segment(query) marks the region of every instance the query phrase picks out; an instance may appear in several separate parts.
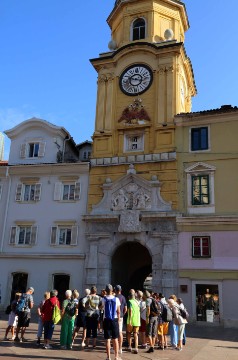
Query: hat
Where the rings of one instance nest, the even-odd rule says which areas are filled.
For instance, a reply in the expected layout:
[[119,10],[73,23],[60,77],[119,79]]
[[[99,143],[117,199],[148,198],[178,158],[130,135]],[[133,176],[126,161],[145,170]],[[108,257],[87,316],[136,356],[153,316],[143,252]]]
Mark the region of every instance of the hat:
[[105,288],[106,292],[114,291],[113,290],[113,288],[111,284],[107,284]]
[[116,285],[115,287],[115,291],[121,291],[122,289],[120,285]]
[[28,290],[29,291],[33,292],[31,293],[34,294],[34,288],[33,287],[29,287]]

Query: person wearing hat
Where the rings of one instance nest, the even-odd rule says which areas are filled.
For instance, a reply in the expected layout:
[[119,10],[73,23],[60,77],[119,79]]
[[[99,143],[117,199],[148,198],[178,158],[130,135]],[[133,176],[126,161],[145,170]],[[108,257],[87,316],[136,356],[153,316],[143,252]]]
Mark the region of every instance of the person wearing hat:
[[122,332],[123,330],[123,318],[124,316],[127,312],[127,303],[125,298],[123,294],[122,296],[122,289],[120,285],[116,285],[114,289],[115,291],[116,297],[119,299],[120,303],[120,310],[119,329],[119,336],[118,340],[119,350],[119,354],[122,354],[123,334]]
[[[21,342],[25,341],[24,336],[27,327],[29,327],[30,320],[31,316],[31,309],[32,309],[34,305],[33,296],[34,292],[34,288],[33,287],[29,287],[26,292],[27,293],[23,293],[19,301],[24,302],[24,306],[22,311],[18,314],[18,325],[17,325],[15,341],[17,342]],[[19,334],[21,330],[21,337],[19,340]]]
[[111,284],[107,284],[105,288],[106,294],[103,299],[102,297],[100,308],[104,310],[104,318],[103,322],[104,334],[104,339],[106,340],[106,344],[107,360],[110,360],[110,340],[112,337],[113,349],[114,347],[115,360],[122,360],[118,355],[118,347],[119,329],[119,325],[118,321],[120,318],[120,302],[118,298],[113,295],[113,288]]

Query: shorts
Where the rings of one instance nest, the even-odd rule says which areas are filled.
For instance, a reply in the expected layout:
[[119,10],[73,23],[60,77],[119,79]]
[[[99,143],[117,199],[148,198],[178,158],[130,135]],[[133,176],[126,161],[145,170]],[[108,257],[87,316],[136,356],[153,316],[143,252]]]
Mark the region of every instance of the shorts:
[[129,333],[133,333],[131,332],[136,333],[140,332],[139,331],[140,326],[139,328],[139,326],[134,326],[130,324],[127,324],[127,329],[125,330]]
[[169,323],[167,322],[163,323],[158,325],[158,335],[162,335],[161,336],[169,334],[168,333]]
[[145,320],[141,318],[141,325],[139,329],[139,332],[146,332],[146,320]]
[[17,321],[18,317],[15,313],[16,312],[11,311],[11,313],[9,315],[8,321],[8,325],[11,326],[15,327],[17,325]]
[[117,318],[113,320],[109,319],[104,319],[103,323],[104,335],[104,339],[108,340],[108,339],[112,338],[113,339],[117,339],[119,336],[119,323]]
[[157,335],[157,331],[158,323],[157,317],[158,316],[149,318],[149,322],[146,326],[146,336],[156,337],[155,336]]
[[77,328],[81,328],[81,327],[85,329],[86,327],[86,311],[85,313],[81,313],[79,312],[77,317],[76,320],[76,326]]
[[21,312],[20,314],[19,312],[18,319],[18,323],[17,327],[29,327],[30,319],[30,312]]

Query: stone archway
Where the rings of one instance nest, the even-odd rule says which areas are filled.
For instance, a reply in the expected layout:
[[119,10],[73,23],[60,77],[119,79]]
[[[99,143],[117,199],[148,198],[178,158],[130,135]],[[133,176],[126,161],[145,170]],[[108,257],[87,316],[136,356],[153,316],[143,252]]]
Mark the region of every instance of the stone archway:
[[123,289],[123,293],[126,295],[131,288],[143,290],[143,284],[146,278],[152,271],[152,259],[150,254],[147,248],[138,242],[127,242],[117,247],[112,257],[111,264],[111,280],[113,285],[120,284]]

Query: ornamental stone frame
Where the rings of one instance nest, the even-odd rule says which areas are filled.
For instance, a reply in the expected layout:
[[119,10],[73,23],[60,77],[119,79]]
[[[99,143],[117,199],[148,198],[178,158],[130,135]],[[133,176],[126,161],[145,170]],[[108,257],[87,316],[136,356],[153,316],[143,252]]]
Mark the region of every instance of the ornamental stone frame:
[[153,291],[161,291],[167,296],[178,292],[178,239],[176,227],[176,218],[181,215],[177,212],[172,210],[171,204],[164,201],[160,194],[161,185],[156,176],[152,176],[152,181],[147,181],[136,174],[133,165],[130,165],[127,175],[112,183],[110,179],[106,179],[103,189],[104,195],[100,203],[94,206],[90,214],[83,216],[86,223],[86,235],[88,242],[88,251],[86,255],[85,268],[85,287],[96,285],[98,289],[105,288],[106,284],[111,282],[112,257],[118,247],[127,242],[137,242],[143,246],[148,250],[152,260],[152,285]]

